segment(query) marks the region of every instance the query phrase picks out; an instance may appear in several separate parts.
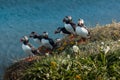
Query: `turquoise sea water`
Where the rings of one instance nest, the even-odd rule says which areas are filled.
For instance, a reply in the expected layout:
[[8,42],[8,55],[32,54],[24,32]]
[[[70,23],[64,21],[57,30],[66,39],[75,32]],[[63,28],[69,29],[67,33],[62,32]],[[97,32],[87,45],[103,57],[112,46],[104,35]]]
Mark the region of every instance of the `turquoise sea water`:
[[71,15],[73,18],[74,22],[78,22],[76,21],[80,18],[82,18],[85,20],[85,24],[89,27],[93,27],[98,23],[101,25],[111,23],[112,20],[116,20],[118,23],[120,20],[120,0],[0,0],[0,74],[2,74],[6,68],[7,67],[16,60],[20,60],[19,59],[24,57],[27,56],[22,50],[21,47],[20,38],[25,35],[28,35],[31,31],[35,31],[39,33],[41,33],[44,31],[48,31],[50,36],[51,37],[55,39],[56,38],[60,36],[58,35],[54,35],[54,30],[59,26],[63,26],[62,20],[64,16],[69,15]]

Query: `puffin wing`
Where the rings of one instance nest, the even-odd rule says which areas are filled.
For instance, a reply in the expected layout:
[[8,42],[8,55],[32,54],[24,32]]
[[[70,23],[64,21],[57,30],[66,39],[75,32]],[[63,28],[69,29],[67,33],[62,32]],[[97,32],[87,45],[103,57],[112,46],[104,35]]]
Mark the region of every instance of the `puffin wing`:
[[49,38],[48,37],[49,42],[53,47],[55,43],[54,43],[53,39]]
[[71,34],[69,31],[68,32],[64,26],[63,28],[61,28],[62,33],[67,34]]

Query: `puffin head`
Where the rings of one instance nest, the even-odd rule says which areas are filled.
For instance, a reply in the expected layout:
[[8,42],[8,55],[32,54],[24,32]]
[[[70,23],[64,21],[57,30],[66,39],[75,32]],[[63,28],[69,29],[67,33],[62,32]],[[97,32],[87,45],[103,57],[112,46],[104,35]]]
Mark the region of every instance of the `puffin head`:
[[54,31],[55,34],[60,33],[61,29],[61,27],[58,27],[56,31],[55,29],[55,33]]
[[83,19],[79,19],[78,22],[78,26],[83,26],[84,24],[84,20]]
[[38,36],[38,34],[37,33],[33,31],[34,32],[30,32],[32,33],[28,36],[31,38],[36,37],[34,36]]
[[43,34],[43,37],[48,38],[48,32],[43,32],[42,36]]
[[20,41],[24,43],[28,43],[29,41],[28,37],[27,36],[23,36]]
[[64,17],[63,22],[67,23],[72,21],[72,17],[70,16],[65,16],[65,19]]

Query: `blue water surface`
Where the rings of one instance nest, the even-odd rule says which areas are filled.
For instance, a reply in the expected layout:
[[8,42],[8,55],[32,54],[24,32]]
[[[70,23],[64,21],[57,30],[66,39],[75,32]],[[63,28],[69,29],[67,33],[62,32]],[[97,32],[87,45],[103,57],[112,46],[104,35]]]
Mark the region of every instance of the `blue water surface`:
[[71,15],[72,16],[75,23],[77,23],[77,21],[79,18],[83,18],[87,27],[95,27],[96,24],[104,25],[110,23],[111,23],[112,20],[116,20],[118,23],[120,20],[120,0],[0,0],[0,74],[3,74],[6,68],[7,67],[15,61],[16,61],[27,56],[28,55],[24,53],[21,48],[20,38],[25,35],[29,35],[30,32],[35,31],[39,33],[41,33],[45,31],[49,32],[49,36],[54,39],[60,37],[60,35],[55,35],[54,32],[55,29],[60,26],[63,26],[62,20],[64,16],[69,15]]

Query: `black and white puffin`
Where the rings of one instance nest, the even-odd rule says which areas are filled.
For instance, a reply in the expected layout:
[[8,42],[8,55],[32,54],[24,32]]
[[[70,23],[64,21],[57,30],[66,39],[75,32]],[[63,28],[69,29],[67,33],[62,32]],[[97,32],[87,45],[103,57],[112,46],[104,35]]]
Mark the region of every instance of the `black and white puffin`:
[[29,40],[27,36],[23,36],[25,37],[21,38],[22,46],[22,48],[25,53],[29,54],[29,57],[32,56],[39,54],[40,54],[40,52],[32,46],[29,42]]
[[65,16],[65,18],[63,20],[64,26],[67,31],[73,34],[75,34],[75,32],[76,24],[72,22],[72,17],[70,16]]
[[77,26],[75,32],[76,30],[76,35],[80,36],[84,41],[89,38],[90,38],[90,33],[87,28],[86,28],[84,24],[84,20],[83,19],[79,19],[78,22]]
[[43,36],[38,34],[35,32],[31,32],[30,36],[28,37],[32,38],[33,38],[33,39],[37,44],[42,45],[41,41],[43,37]]
[[65,27],[58,27],[57,30],[56,29],[54,33],[56,34],[59,33],[64,35],[65,36],[71,35],[72,33],[68,31],[67,31]]
[[46,47],[47,48],[52,49],[56,46],[54,40],[48,37],[48,33],[47,32],[43,32],[42,36],[43,34],[43,39],[41,41],[42,45]]

